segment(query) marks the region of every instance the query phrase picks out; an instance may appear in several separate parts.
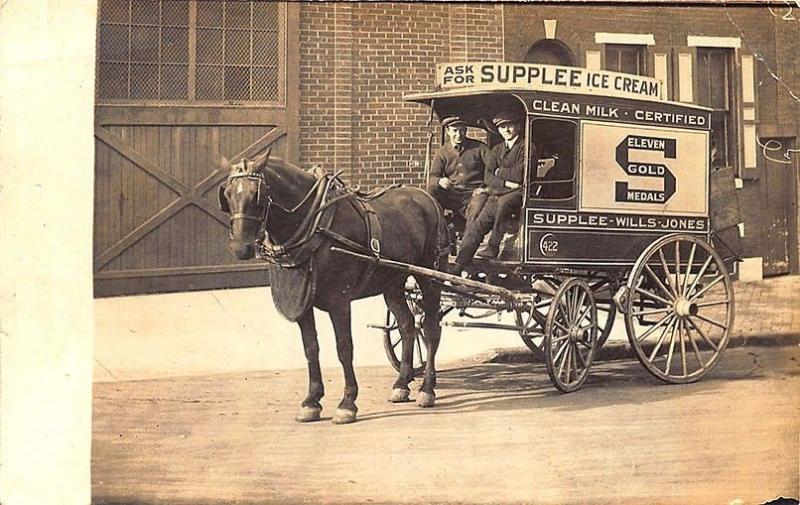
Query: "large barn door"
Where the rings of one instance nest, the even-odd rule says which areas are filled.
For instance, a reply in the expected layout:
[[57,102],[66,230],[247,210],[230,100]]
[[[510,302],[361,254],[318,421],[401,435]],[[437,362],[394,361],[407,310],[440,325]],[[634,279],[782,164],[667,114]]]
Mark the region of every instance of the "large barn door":
[[96,119],[94,253],[95,296],[263,285],[269,281],[263,263],[236,261],[228,250],[228,219],[217,209],[216,188],[228,175],[219,165],[223,157],[233,160],[254,156],[270,146],[276,155],[298,162],[298,7],[290,4],[233,1],[225,2],[103,0],[100,4]]

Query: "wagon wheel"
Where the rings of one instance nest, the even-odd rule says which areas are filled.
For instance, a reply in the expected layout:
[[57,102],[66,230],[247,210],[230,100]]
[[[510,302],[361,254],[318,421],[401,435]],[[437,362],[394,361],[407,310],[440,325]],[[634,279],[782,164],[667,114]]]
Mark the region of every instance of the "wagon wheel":
[[705,240],[687,235],[669,235],[654,242],[640,255],[629,278],[625,320],[628,337],[641,363],[656,377],[670,383],[687,383],[697,381],[709,372],[719,361],[729,341],[734,319],[734,296],[730,278],[718,253]]
[[[423,341],[423,328],[424,314],[418,289],[406,290],[406,301],[414,317],[415,323],[415,332],[413,356],[413,373],[415,377],[420,375],[424,371],[427,360],[427,349]],[[401,363],[402,347],[402,340],[396,318],[387,308],[383,337],[384,348],[390,363],[395,370],[399,372]]]
[[555,295],[546,320],[544,344],[545,361],[550,378],[555,387],[566,394],[580,388],[588,376],[591,365],[598,347],[598,314],[591,288],[582,280],[575,278],[570,278],[561,285]]
[[616,316],[616,307],[612,298],[616,290],[616,283],[609,279],[602,279],[589,284],[595,300],[597,311],[598,327],[599,331],[597,341],[598,350],[606,342],[613,328]]
[[[538,359],[544,361],[544,323],[551,304],[552,296],[546,293],[540,292],[532,294],[529,303],[525,303],[515,310],[516,325],[519,333],[523,341]],[[556,287],[552,280],[544,280],[555,291]]]

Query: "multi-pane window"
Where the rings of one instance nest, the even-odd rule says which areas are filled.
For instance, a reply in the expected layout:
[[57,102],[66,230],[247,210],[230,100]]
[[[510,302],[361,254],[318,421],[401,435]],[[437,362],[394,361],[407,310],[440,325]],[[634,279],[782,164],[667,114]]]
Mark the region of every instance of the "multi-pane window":
[[646,67],[645,63],[646,53],[644,45],[606,44],[605,48],[606,70],[639,75],[645,75]]
[[97,99],[102,103],[154,101],[163,102],[235,102],[284,103],[285,97],[285,3],[232,0],[206,1],[184,0],[101,0],[99,10]]
[[715,158],[711,163],[716,166],[730,166],[733,162],[732,156],[733,150],[733,92],[731,88],[731,63],[732,51],[724,48],[697,48],[697,103],[712,108],[711,131],[712,150]]

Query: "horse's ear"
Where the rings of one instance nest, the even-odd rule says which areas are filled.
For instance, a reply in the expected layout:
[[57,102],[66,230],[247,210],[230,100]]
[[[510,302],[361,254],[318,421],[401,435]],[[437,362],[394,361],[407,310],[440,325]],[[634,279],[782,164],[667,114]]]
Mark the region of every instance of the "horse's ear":
[[229,203],[225,194],[225,190],[227,186],[227,183],[224,183],[219,186],[218,191],[218,204],[221,211],[225,213],[230,213]]
[[256,170],[259,171],[265,168],[271,152],[271,147],[266,149],[264,153],[254,160],[255,162]]
[[232,170],[232,167],[229,160],[224,156],[223,156],[220,163],[220,167],[229,172]]

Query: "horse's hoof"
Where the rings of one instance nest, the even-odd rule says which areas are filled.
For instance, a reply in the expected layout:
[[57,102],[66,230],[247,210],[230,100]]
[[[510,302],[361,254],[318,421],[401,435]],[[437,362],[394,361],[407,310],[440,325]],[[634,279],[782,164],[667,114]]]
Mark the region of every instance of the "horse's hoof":
[[303,406],[300,410],[295,418],[296,421],[301,423],[312,422],[320,420],[321,407],[309,407]]
[[433,407],[435,403],[435,394],[431,393],[428,393],[420,391],[416,400],[417,406],[425,408]]
[[410,401],[410,392],[408,389],[394,388],[389,396],[388,401],[392,403],[401,403]]
[[356,421],[356,412],[349,410],[338,408],[337,409],[332,420],[333,424],[347,424],[352,423]]

